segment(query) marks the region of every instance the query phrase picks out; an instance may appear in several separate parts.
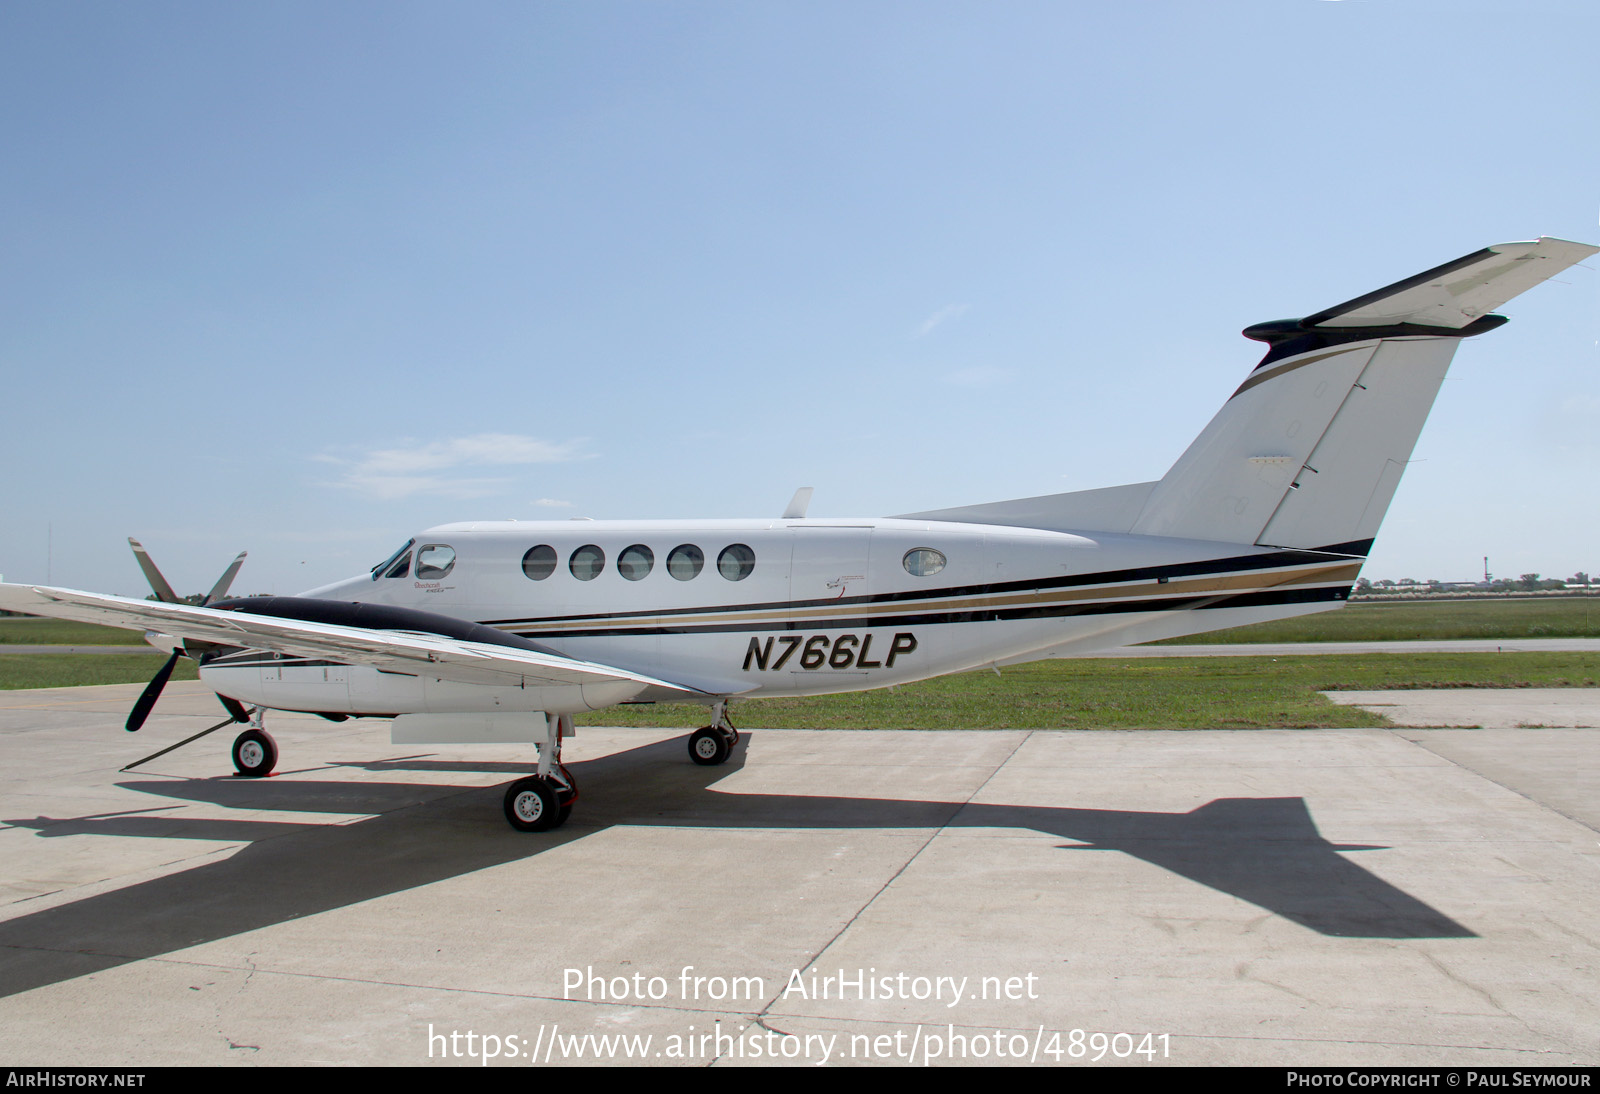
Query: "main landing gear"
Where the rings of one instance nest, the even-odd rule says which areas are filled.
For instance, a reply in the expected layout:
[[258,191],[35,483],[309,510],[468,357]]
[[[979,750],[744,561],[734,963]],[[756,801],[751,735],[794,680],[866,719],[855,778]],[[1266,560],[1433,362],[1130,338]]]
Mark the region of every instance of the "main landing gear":
[[507,789],[503,805],[507,820],[516,830],[528,832],[548,831],[561,826],[568,818],[578,796],[575,780],[560,761],[561,739],[576,735],[570,714],[546,714],[547,731],[545,744],[540,748],[539,773],[516,781]]
[[713,723],[695,731],[688,739],[688,754],[694,763],[705,766],[717,766],[726,762],[740,739],[738,732],[727,716],[726,701],[720,700],[712,705]]
[[[560,760],[561,741],[575,735],[571,714],[546,714],[546,738],[539,751],[539,768],[536,774],[515,781],[507,789],[502,803],[506,819],[517,831],[536,832],[553,830],[566,822],[578,797],[575,779]],[[725,764],[741,737],[727,716],[726,701],[721,699],[712,705],[712,723],[695,731],[688,739],[688,752],[694,763],[705,766]]]

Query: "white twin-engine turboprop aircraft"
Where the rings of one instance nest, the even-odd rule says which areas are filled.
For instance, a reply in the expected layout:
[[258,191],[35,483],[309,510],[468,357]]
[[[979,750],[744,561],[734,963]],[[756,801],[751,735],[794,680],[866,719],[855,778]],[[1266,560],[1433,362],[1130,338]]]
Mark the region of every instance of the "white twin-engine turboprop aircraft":
[[544,831],[565,821],[578,792],[559,755],[574,713],[631,701],[694,700],[710,707],[710,723],[688,738],[695,763],[722,764],[739,738],[726,713],[730,701],[754,696],[819,694],[877,688],[988,665],[1063,656],[1339,607],[1369,549],[1459,340],[1501,325],[1491,310],[1600,248],[1545,238],[1490,247],[1303,319],[1253,325],[1244,332],[1269,351],[1165,476],[1153,482],[872,519],[808,519],[809,487],[776,520],[460,522],[422,531],[365,575],[294,596],[222,600],[238,559],[202,607],[182,604],[136,544],[160,602],[20,585],[0,585],[0,608],[150,630],[152,642],[175,651],[129,716],[130,731],[143,723],[178,655],[191,655],[236,722],[250,722],[232,749],[239,775],[269,775],[277,749],[261,724],[266,709],[391,718],[396,743],[537,742],[538,772],[509,786],[504,813],[515,828]]

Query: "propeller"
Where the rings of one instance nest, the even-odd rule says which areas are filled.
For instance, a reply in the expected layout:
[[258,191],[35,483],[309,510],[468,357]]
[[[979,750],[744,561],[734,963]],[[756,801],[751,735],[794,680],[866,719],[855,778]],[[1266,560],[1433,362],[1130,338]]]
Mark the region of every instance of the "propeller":
[[133,707],[125,724],[125,729],[129,732],[136,732],[143,724],[149,715],[166,684],[178,660],[183,655],[182,650],[174,649],[171,655],[165,662],[143,691]]
[[[140,729],[148,717],[167,683],[179,658],[186,655],[186,649],[182,646],[176,648],[143,691],[132,709],[125,725],[127,732],[135,732]],[[130,537],[128,542],[157,599],[164,603],[180,604],[189,602],[176,594],[141,543]],[[240,552],[211,589],[200,601],[200,607],[224,597],[247,556],[247,552]],[[248,721],[249,717],[243,706],[231,698],[218,696],[236,723]]]

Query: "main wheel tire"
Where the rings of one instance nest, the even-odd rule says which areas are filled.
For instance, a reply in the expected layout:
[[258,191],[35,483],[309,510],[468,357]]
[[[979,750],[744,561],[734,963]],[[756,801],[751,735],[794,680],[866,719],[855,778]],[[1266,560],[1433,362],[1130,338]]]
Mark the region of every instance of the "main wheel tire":
[[546,780],[536,775],[515,781],[507,790],[504,800],[504,812],[509,823],[517,830],[527,832],[549,831],[557,827],[565,820],[571,806],[563,810],[556,788]]
[[717,728],[708,726],[698,730],[688,739],[688,751],[691,759],[697,764],[704,766],[715,766],[725,763],[731,754],[731,747],[726,736]]
[[245,777],[264,777],[270,774],[275,766],[278,754],[274,739],[263,730],[251,729],[240,734],[233,743],[232,756],[238,775]]

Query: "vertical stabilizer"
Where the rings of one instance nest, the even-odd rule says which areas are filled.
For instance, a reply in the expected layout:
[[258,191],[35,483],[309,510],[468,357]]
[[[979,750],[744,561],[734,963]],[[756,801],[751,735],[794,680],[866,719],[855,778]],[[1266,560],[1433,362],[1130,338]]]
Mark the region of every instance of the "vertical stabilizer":
[[1547,238],[1488,248],[1303,319],[1259,324],[1244,333],[1270,345],[1269,352],[1152,492],[1130,531],[1143,534],[1367,554],[1460,339],[1489,331],[1506,321],[1489,310],[1600,249]]

